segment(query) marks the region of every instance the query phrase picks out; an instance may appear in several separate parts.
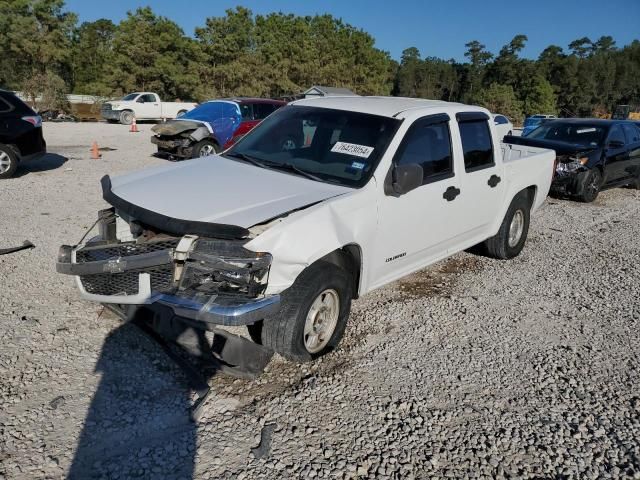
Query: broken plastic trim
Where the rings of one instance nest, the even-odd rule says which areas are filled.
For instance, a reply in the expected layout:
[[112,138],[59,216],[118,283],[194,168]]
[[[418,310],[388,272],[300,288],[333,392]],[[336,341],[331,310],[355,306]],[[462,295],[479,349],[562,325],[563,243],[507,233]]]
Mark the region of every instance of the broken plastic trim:
[[134,219],[143,224],[153,228],[173,235],[180,236],[188,234],[226,239],[243,239],[249,237],[249,230],[239,226],[178,219],[160,214],[135,205],[125,200],[113,193],[111,183],[110,177],[106,174],[101,180],[104,200],[108,202],[118,210],[124,212]]

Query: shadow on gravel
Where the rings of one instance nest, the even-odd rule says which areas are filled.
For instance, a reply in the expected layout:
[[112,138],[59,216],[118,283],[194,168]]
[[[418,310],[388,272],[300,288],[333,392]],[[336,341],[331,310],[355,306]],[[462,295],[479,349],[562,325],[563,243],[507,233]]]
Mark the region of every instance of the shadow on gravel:
[[43,157],[33,160],[27,161],[18,165],[19,167],[14,176],[14,178],[20,177],[28,174],[48,171],[56,169],[61,167],[68,161],[67,157],[54,153],[46,153]]
[[159,347],[144,335],[132,323],[125,323],[107,336],[94,371],[101,373],[101,379],[90,405],[73,459],[68,478],[73,479],[112,478],[193,478],[196,446],[196,424],[190,420],[189,408],[192,404],[188,387],[178,368],[158,355]]

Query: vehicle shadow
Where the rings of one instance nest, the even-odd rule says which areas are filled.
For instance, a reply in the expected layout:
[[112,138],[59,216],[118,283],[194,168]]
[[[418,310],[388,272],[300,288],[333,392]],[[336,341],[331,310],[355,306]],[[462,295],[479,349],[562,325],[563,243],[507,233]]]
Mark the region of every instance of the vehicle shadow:
[[61,167],[68,161],[67,157],[54,153],[48,153],[40,158],[20,163],[16,172],[14,178],[20,177],[32,173],[43,172],[53,170]]
[[129,322],[119,327],[107,337],[94,370],[101,374],[100,382],[91,402],[68,475],[68,479],[111,478],[193,478],[196,447],[196,425],[190,418],[191,397],[186,378],[178,368],[165,358],[160,347],[146,336],[133,323]]

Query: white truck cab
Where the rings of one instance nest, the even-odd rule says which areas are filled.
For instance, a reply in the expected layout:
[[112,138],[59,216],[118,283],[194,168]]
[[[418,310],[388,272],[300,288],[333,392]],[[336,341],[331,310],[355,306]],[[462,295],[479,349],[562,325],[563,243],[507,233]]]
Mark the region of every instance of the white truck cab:
[[125,96],[120,100],[105,102],[102,107],[101,112],[102,117],[111,122],[117,122],[127,125],[131,124],[134,118],[137,120],[150,120],[173,119],[185,113],[194,108],[198,104],[191,102],[162,102],[158,94],[153,92],[135,92]]
[[[327,352],[338,344],[346,327],[351,300],[478,243],[493,257],[507,259],[518,255],[526,242],[530,215],[542,205],[551,184],[555,154],[548,150],[499,143],[489,111],[475,106],[417,99],[381,97],[330,97],[297,101],[275,112],[234,146],[222,154],[103,180],[103,197],[113,207],[100,213],[100,234],[85,245],[61,247],[57,266],[60,272],[75,275],[83,298],[113,305],[142,305],[159,313],[159,318],[180,318],[203,329],[216,330],[226,325],[247,325],[254,340],[288,358],[302,362]],[[281,136],[296,138],[295,148],[285,148]]]

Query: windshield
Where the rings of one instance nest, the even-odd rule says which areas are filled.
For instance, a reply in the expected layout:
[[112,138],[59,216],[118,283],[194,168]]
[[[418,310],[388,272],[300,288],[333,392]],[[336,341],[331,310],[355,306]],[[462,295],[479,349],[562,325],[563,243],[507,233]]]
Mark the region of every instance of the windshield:
[[227,156],[248,159],[270,168],[282,169],[318,180],[354,187],[361,187],[368,181],[400,123],[397,119],[355,112],[303,106],[288,106],[275,112],[227,152]]
[[542,118],[536,117],[530,117],[532,118],[527,118],[524,123],[525,128],[526,127],[530,127],[538,125],[542,122]]
[[122,98],[123,101],[132,101],[136,99],[139,94],[140,93],[132,93],[127,95]]
[[598,146],[604,138],[606,132],[606,128],[598,125],[579,123],[552,122],[543,124],[528,135],[528,138],[557,141],[587,146]]

